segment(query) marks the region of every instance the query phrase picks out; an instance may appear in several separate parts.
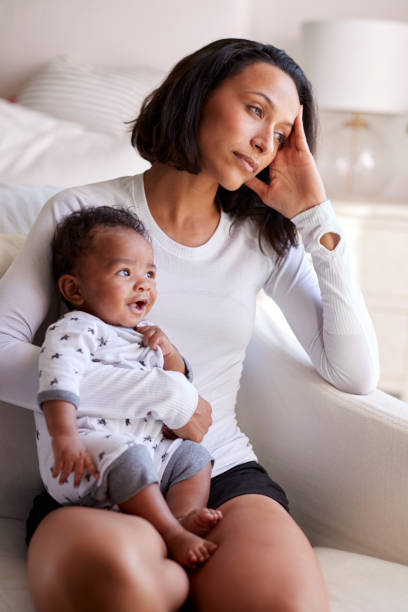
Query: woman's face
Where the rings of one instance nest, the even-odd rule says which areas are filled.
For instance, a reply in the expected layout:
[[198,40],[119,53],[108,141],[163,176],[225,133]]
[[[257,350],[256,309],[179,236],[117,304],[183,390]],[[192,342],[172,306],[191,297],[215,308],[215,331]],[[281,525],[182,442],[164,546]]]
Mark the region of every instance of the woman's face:
[[264,62],[247,65],[238,75],[225,79],[210,95],[203,108],[199,132],[199,142],[202,172],[210,176],[227,190],[235,190],[270,164],[290,133],[300,107],[298,92],[292,78],[277,67]]

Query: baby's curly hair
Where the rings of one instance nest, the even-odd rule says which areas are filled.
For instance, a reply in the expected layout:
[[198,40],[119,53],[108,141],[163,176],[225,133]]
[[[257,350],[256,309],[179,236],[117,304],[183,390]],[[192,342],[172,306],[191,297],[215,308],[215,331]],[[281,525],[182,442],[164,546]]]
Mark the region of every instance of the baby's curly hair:
[[80,257],[91,249],[94,231],[97,226],[108,227],[123,227],[133,229],[144,238],[150,242],[150,237],[141,220],[128,208],[117,206],[96,206],[76,211],[66,217],[57,225],[52,242],[52,271],[56,283],[63,274],[72,273]]

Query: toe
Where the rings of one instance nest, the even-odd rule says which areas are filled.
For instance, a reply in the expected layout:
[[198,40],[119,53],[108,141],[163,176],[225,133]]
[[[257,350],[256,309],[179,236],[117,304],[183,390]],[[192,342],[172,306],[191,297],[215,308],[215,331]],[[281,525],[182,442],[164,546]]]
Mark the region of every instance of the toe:
[[205,545],[203,545],[200,547],[199,554],[199,559],[201,563],[202,563],[209,559],[210,555]]
[[208,549],[209,554],[212,554],[217,550],[218,546],[213,542],[207,540],[206,542],[207,546],[207,551]]
[[200,560],[198,556],[194,550],[189,550],[188,555],[187,553],[188,562],[188,566],[194,569]]
[[212,523],[216,524],[217,523],[222,519],[222,513],[216,510],[211,510],[211,517]]

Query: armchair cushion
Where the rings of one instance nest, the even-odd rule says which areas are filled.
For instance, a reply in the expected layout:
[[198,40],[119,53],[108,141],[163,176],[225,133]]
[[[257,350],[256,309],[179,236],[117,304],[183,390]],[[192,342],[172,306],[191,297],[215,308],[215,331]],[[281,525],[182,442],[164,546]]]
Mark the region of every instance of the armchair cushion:
[[408,566],[394,563],[366,556],[327,548],[319,547],[315,549],[323,572],[330,602],[330,612],[406,612],[408,608]]
[[26,557],[26,549],[24,541],[25,528],[24,521],[13,519],[0,518],[0,610],[3,612],[34,612],[34,607],[30,595],[27,582]]

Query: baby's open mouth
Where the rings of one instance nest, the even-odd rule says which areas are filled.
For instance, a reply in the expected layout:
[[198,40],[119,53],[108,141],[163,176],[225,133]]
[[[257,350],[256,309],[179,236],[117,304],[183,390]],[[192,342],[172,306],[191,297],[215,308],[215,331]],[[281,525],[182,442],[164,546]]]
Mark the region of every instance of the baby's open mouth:
[[129,307],[133,310],[137,312],[142,312],[146,307],[148,303],[148,301],[146,300],[138,300],[135,302],[133,302],[129,304]]

